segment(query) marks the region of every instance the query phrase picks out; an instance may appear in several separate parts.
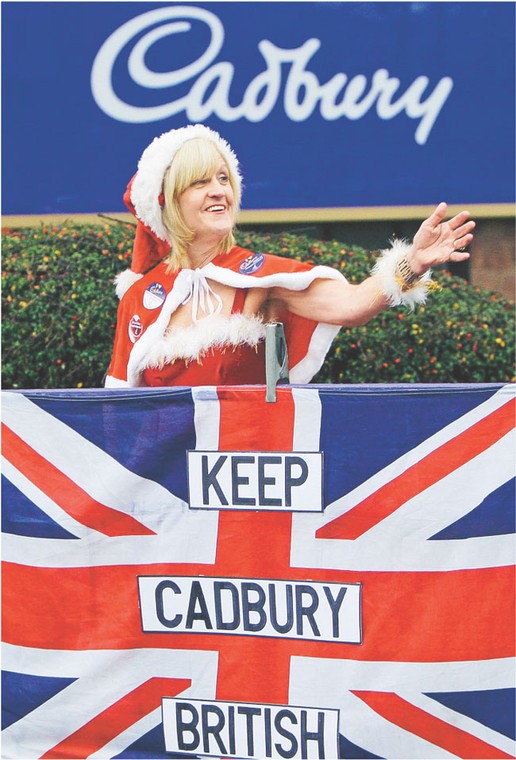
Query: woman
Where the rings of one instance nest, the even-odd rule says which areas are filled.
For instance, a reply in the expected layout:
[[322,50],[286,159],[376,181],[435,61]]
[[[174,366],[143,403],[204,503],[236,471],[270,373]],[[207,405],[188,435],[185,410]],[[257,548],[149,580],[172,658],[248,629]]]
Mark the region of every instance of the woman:
[[120,302],[112,361],[105,384],[110,387],[265,383],[264,346],[265,325],[272,320],[284,323],[291,383],[308,383],[320,367],[339,327],[363,325],[388,306],[406,305],[412,308],[426,300],[433,265],[468,259],[469,254],[462,250],[472,241],[474,224],[466,210],[445,223],[446,204],[442,202],[421,226],[411,245],[398,241],[381,254],[369,278],[354,286],[335,270],[235,247],[233,229],[240,202],[241,184],[238,160],[229,145],[215,132],[202,125],[192,125],[160,135],[145,150],[123,199],[138,219],[131,268],[116,279]]

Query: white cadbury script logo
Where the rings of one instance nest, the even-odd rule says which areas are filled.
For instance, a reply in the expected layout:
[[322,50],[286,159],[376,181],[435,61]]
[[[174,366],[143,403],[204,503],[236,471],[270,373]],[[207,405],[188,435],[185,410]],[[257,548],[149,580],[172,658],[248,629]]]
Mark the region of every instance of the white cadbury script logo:
[[[250,81],[239,105],[230,105],[230,92],[235,70],[234,64],[226,61],[214,62],[222,47],[224,39],[224,28],[219,18],[207,10],[193,6],[169,6],[144,13],[123,24],[104,42],[97,54],[91,72],[92,93],[99,107],[113,119],[130,123],[144,123],[162,120],[184,111],[190,122],[201,122],[214,115],[223,121],[231,122],[244,118],[251,122],[260,122],[266,119],[275,107],[283,87],[283,106],[286,116],[295,123],[309,119],[317,107],[322,118],[330,122],[343,117],[352,120],[361,119],[374,105],[379,119],[388,120],[404,112],[407,117],[419,121],[414,135],[417,144],[425,144],[436,120],[453,86],[451,77],[442,77],[430,93],[424,97],[430,83],[428,76],[418,76],[404,91],[400,91],[400,80],[382,68],[374,72],[369,81],[365,75],[359,74],[350,79],[343,73],[337,73],[323,84],[307,67],[322,43],[316,38],[309,39],[297,48],[284,49],[265,39],[257,45],[267,67]],[[191,19],[208,25],[210,36],[209,43],[202,55],[188,65],[165,72],[152,71],[146,65],[145,56],[156,42],[174,34],[191,32]],[[113,90],[112,73],[118,57],[127,45],[132,45],[128,58],[128,72],[134,83],[145,89],[159,90],[194,81],[186,96],[156,106],[136,106],[123,101]],[[283,83],[283,64],[290,64]]]

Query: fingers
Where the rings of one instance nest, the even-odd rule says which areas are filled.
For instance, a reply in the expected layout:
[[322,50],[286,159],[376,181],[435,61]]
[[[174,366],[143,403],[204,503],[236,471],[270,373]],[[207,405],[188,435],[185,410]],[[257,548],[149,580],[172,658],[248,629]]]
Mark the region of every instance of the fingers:
[[473,238],[473,234],[468,234],[460,237],[455,240],[454,245],[454,250],[458,250],[462,249],[466,247],[472,242]]
[[[459,239],[466,237],[470,238],[469,243],[473,239],[473,235],[471,234],[476,225],[472,220],[454,229],[454,239],[456,244],[458,243]],[[457,245],[456,245],[456,247],[461,247]]]
[[461,212],[448,221],[451,230],[458,230],[462,226],[469,220],[470,216],[469,211],[466,210]]
[[452,262],[459,262],[464,261],[470,258],[470,253],[466,251],[463,250],[459,251],[458,250],[450,254],[449,261]]
[[460,251],[467,247],[472,242],[474,235],[473,237],[472,231],[475,226],[475,222],[469,221],[453,231],[454,238],[453,245],[455,251]]
[[446,215],[448,207],[445,202],[440,202],[427,221],[432,226],[436,226],[442,222]]
[[[447,223],[450,229],[457,231],[458,234],[464,234],[472,229],[475,225],[474,221],[470,221],[470,215],[469,211],[465,210],[459,213],[449,220]],[[432,226],[436,226],[444,220],[449,206],[444,201],[438,204],[435,210],[427,220]],[[465,225],[469,225],[468,228],[461,232],[461,228]]]
[[473,239],[473,235],[470,233],[461,235],[454,240],[454,251],[461,251],[465,248],[471,243]]

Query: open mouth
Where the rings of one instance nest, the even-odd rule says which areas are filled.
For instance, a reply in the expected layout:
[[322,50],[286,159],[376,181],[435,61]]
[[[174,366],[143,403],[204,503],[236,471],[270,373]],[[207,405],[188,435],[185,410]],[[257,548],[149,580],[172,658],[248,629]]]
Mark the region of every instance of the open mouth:
[[211,212],[224,212],[227,208],[223,205],[214,205],[207,208],[206,211]]

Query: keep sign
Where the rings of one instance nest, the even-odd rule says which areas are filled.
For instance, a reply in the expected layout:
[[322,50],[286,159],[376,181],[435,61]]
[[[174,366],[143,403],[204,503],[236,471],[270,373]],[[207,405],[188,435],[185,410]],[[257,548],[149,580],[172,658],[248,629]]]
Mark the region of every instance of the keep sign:
[[194,509],[236,509],[319,512],[323,510],[322,486],[323,454],[318,452],[248,452],[188,451],[189,506]]

